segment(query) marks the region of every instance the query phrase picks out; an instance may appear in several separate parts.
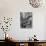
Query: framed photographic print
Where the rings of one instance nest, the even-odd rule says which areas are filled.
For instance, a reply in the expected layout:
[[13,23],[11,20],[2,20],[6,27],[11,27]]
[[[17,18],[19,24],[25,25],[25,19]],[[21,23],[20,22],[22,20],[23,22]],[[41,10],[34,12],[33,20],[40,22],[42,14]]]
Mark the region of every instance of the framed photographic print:
[[23,28],[32,28],[32,12],[20,12],[20,27]]
[[29,4],[34,8],[38,8],[38,7],[42,6],[43,2],[43,0],[29,0]]

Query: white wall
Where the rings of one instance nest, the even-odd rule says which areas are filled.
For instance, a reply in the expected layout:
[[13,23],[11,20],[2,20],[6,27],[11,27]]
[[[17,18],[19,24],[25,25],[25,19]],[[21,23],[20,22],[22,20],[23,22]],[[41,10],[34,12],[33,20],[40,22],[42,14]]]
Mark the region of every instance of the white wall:
[[[37,35],[37,37],[39,40],[44,40],[46,36],[45,35],[46,34],[45,32],[45,22],[46,20],[45,20],[45,15],[46,15],[46,8],[45,7],[40,7],[40,8],[34,8],[30,6],[29,1],[28,0],[0,0],[0,17],[6,16],[6,17],[8,16],[8,17],[13,17],[13,22],[12,22],[12,25],[10,31],[9,32],[13,37],[16,37],[17,40],[19,39],[19,40],[27,40],[29,37],[31,37],[35,34]],[[20,28],[20,12],[22,11],[22,12],[32,12],[33,13],[33,26],[32,29],[22,29]],[[2,39],[2,36],[0,36],[1,37],[0,39]],[[2,31],[1,31],[2,32]],[[1,33],[0,33],[1,34]],[[44,33],[45,33],[45,34]]]

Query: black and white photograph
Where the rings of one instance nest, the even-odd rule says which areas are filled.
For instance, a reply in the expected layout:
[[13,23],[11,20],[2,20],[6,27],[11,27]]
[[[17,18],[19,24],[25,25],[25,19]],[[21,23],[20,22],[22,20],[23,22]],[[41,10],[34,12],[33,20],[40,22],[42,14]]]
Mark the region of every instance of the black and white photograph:
[[23,28],[32,28],[32,12],[20,12],[20,27]]
[[43,0],[29,0],[29,4],[34,8],[38,8],[43,4]]

